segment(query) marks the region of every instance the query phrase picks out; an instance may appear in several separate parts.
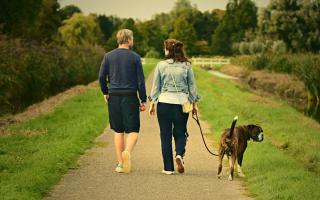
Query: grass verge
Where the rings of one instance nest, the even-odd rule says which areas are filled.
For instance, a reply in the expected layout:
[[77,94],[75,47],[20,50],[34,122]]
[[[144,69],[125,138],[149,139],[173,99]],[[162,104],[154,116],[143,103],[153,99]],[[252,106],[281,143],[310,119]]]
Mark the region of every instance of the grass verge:
[[52,112],[19,124],[10,127],[11,134],[6,136],[0,137],[0,167],[1,183],[0,196],[5,199],[39,199],[46,194],[52,185],[56,184],[64,173],[71,167],[75,167],[75,162],[82,153],[93,144],[94,138],[100,134],[106,126],[107,118],[106,111],[106,107],[102,99],[99,89],[91,89],[88,92],[78,95],[67,101]]
[[[96,137],[103,132],[104,128],[108,125],[108,118],[106,105],[103,101],[102,95],[99,88],[94,88],[82,94],[75,96],[59,106],[52,112],[10,127],[10,134],[0,137],[0,195],[1,199],[15,199],[24,200],[40,199],[47,194],[51,187],[57,183],[68,169],[72,168],[76,168],[76,161],[83,152],[92,146]],[[148,59],[144,67],[145,76],[147,77],[155,65],[158,60],[152,59]]]
[[148,76],[152,71],[155,67],[157,63],[158,63],[160,59],[150,58],[145,58],[145,62],[146,62],[144,65],[144,72],[146,79]]
[[235,115],[239,116],[238,124],[258,123],[263,127],[266,139],[263,143],[256,143],[250,142],[246,153],[244,157],[244,171],[246,175],[245,183],[250,193],[258,199],[320,199],[319,167],[320,153],[315,150],[320,148],[320,126],[316,122],[300,113],[283,102],[276,101],[272,99],[261,97],[240,89],[237,85],[231,83],[230,81],[215,77],[201,69],[195,68],[195,72],[198,86],[202,100],[199,105],[202,116],[212,127],[213,135],[216,142],[224,128],[230,127],[232,120]]

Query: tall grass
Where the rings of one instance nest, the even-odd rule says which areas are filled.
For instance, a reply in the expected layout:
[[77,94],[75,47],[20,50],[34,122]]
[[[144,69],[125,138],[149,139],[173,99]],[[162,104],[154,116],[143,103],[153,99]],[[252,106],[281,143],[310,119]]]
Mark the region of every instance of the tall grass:
[[246,175],[245,183],[250,193],[258,199],[320,199],[319,189],[320,185],[319,179],[320,173],[320,152],[316,151],[320,148],[320,127],[316,122],[300,113],[285,103],[271,99],[258,96],[242,90],[229,81],[214,77],[203,70],[195,68],[195,71],[198,88],[202,99],[199,103],[199,107],[203,118],[211,125],[214,140],[218,141],[222,130],[229,127],[234,116],[238,114],[239,118],[238,125],[243,125],[252,123],[261,125],[264,131],[266,140],[261,143],[250,142],[244,158],[243,170]]
[[271,71],[287,73],[292,74],[298,77],[302,81],[303,81],[310,94],[310,98],[317,98],[319,102],[320,92],[320,55],[312,54],[260,54],[262,55],[246,56],[240,56],[232,58],[231,63],[236,64],[248,67],[252,69],[265,69]]

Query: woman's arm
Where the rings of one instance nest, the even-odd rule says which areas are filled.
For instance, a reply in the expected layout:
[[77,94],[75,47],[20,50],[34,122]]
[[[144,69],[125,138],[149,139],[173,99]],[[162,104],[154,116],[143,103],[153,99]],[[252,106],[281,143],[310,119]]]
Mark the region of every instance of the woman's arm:
[[159,64],[157,64],[156,68],[155,68],[153,80],[152,88],[150,96],[151,102],[149,110],[149,114],[152,116],[153,115],[155,115],[155,105],[158,100],[159,96],[161,92],[161,77],[159,69]]
[[152,88],[150,96],[151,100],[151,101],[153,104],[157,102],[160,94],[161,92],[161,77],[159,68],[159,64],[158,64],[155,69],[154,74]]
[[192,103],[196,103],[199,99],[199,98],[198,94],[197,96],[196,85],[193,71],[190,65],[190,68],[188,68],[187,80],[188,84],[189,93],[189,97],[188,97],[190,102]]

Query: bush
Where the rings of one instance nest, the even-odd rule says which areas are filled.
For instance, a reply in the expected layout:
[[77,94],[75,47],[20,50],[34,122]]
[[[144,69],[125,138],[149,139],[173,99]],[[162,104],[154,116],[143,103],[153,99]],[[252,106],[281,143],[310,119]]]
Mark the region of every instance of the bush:
[[240,65],[254,69],[266,69],[270,71],[280,72],[285,73],[292,74],[298,77],[302,81],[303,81],[310,94],[310,98],[319,98],[320,94],[320,55],[316,54],[261,54],[263,55],[247,56],[238,56],[231,59],[232,64]]
[[267,68],[269,66],[270,60],[269,56],[268,56],[264,54],[257,56],[255,56],[251,61],[249,64],[250,67],[254,69],[258,69],[259,70]]
[[239,52],[244,55],[246,55],[250,54],[249,48],[250,44],[247,42],[241,42],[239,46]]
[[18,39],[8,39],[0,35],[0,111],[0,115],[7,113],[21,111],[27,106],[33,103],[37,102],[77,84],[86,84],[97,79],[100,63],[104,53],[103,49],[99,47],[87,46],[77,46],[68,48],[55,45],[39,44],[22,41]]
[[147,54],[143,57],[148,58],[160,58],[160,56],[159,52],[152,48],[146,53]]
[[264,51],[265,47],[266,46],[262,43],[257,41],[254,41],[250,43],[249,46],[249,50],[250,54],[255,54],[262,53]]
[[232,46],[232,50],[233,54],[240,54],[239,48],[240,44],[241,43],[233,43]]
[[272,52],[276,54],[285,54],[287,51],[286,43],[281,40],[277,40],[279,41],[274,41],[272,45]]

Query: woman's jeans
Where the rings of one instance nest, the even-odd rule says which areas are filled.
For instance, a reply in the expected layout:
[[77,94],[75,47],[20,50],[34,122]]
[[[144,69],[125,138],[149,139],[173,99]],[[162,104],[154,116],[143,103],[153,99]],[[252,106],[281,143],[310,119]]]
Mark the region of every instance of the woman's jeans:
[[187,140],[188,135],[187,130],[187,123],[189,114],[182,111],[182,106],[177,104],[171,104],[158,102],[157,107],[157,113],[158,121],[160,128],[161,145],[164,164],[164,170],[169,171],[174,171],[173,155],[172,148],[172,135],[174,138],[176,149],[176,155],[184,156],[185,152],[185,148]]

